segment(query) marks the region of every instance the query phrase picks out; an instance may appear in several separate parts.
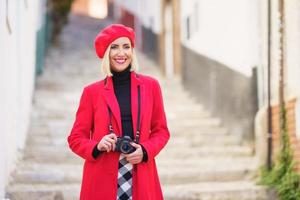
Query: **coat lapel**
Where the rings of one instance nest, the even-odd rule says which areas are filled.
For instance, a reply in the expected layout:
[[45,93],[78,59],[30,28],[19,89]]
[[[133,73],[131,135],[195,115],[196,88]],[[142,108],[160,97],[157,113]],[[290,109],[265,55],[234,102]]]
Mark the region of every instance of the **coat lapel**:
[[[137,122],[138,112],[138,85],[140,88],[141,97],[140,118],[140,125],[142,120],[143,115],[144,99],[145,101],[144,94],[144,86],[140,78],[136,73],[132,72],[131,73],[131,105],[132,119],[134,134],[135,137],[136,135]],[[106,79],[106,83],[104,86],[104,100],[105,98],[107,104],[111,110],[113,115],[117,122],[119,132],[116,134],[122,135],[122,131],[121,118],[120,110],[118,102],[114,92],[113,82],[112,81],[112,77],[107,77]]]
[[118,102],[114,92],[113,82],[112,81],[112,77],[107,77],[106,79],[106,83],[104,86],[104,95],[103,95],[105,100],[106,100],[107,105],[108,105],[112,112],[113,116],[116,120],[119,132],[115,134],[117,134],[122,135],[122,131],[121,118],[120,110]]

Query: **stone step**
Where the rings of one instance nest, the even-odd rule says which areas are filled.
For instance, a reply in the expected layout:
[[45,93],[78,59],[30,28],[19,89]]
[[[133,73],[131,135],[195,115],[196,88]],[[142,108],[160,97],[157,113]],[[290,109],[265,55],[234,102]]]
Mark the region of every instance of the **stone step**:
[[[240,144],[240,138],[234,135],[223,134],[219,135],[211,134],[200,133],[186,132],[188,133],[177,134],[173,136],[171,135],[172,137],[168,144],[171,147],[175,146],[176,148],[179,146],[186,146],[190,147],[199,146],[203,146],[207,145],[210,146],[221,146],[236,145]],[[31,146],[39,146],[52,145],[56,146],[67,145],[67,138],[66,131],[61,131],[61,133],[60,134],[58,129],[57,135],[51,134],[50,133],[42,135],[36,135],[30,134],[28,135],[27,144]],[[172,135],[172,131],[171,129],[171,133]]]
[[209,118],[186,118],[178,120],[176,119],[168,120],[168,124],[169,126],[182,127],[200,127],[204,126],[211,127],[217,127],[221,125],[221,123],[220,119],[216,118],[211,118],[211,117]]
[[73,120],[61,119],[61,117],[55,118],[50,117],[50,118],[45,119],[37,118],[39,119],[34,119],[35,121],[32,120],[31,126],[28,133],[28,137],[32,136],[35,137],[41,135],[50,136],[65,135],[69,133],[72,127]]
[[[195,102],[195,100],[191,98],[190,97],[188,94],[180,90],[174,88],[173,91],[172,92],[174,93],[167,92],[169,91],[163,92],[164,105],[169,106],[170,104],[173,105],[177,105],[182,103],[184,101],[187,106],[194,105],[199,106],[199,104]],[[165,90],[171,90],[173,89],[168,88]],[[201,107],[198,108],[204,107],[201,105],[200,104]],[[176,93],[178,94],[175,94]]]
[[57,164],[53,163],[49,164],[37,163],[29,163],[27,162],[22,164],[13,174],[12,179],[12,183],[34,184],[43,183],[50,184],[54,184],[61,183],[59,184],[69,183],[67,184],[76,183],[81,183],[83,164]]
[[[196,145],[230,145],[239,144],[240,140],[239,136],[231,135],[228,134],[227,130],[218,127],[214,128],[207,128],[203,127],[198,129],[191,130],[182,128],[180,131],[178,128],[170,127],[171,138],[170,143],[178,143],[183,142],[187,144],[191,144],[191,146]],[[71,128],[68,129],[66,128],[61,129],[57,128],[55,133],[54,128],[45,128],[44,132],[39,132],[39,134],[34,134],[34,131],[28,134],[27,144],[32,146],[39,145],[43,146],[48,145],[52,145],[59,146],[67,144],[67,138]]]
[[233,157],[250,156],[253,154],[253,150],[251,147],[245,146],[241,146],[237,145],[233,146],[207,146],[209,145],[203,146],[185,147],[169,148],[168,145],[161,152],[159,156],[160,157],[170,157],[172,158],[177,157],[183,159],[183,158],[196,157],[210,157],[214,158],[229,156]]
[[15,184],[8,187],[7,190],[6,198],[12,200],[79,200],[80,186],[81,188],[80,183],[74,183],[70,184]]
[[[220,120],[218,119],[208,118],[204,119],[192,118],[190,119],[183,119],[169,120],[168,125],[170,130],[172,130],[171,134],[182,133],[182,132],[187,133],[202,133],[221,134],[225,134],[229,132],[220,125]],[[46,135],[44,136],[52,135],[56,137],[58,135],[65,136],[71,131],[73,120],[62,120],[60,116],[53,115],[48,119],[44,121],[40,119],[38,124],[33,124],[29,131],[28,135],[29,137],[32,135],[35,137],[39,135]],[[60,121],[59,123],[55,121]],[[177,122],[180,121],[180,123]]]
[[208,118],[210,119],[197,120],[193,120],[189,121],[187,120],[182,122],[181,123],[179,119],[176,123],[176,121],[172,121],[168,122],[168,125],[170,128],[171,129],[179,131],[186,131],[195,130],[203,128],[203,129],[216,128],[222,128],[221,123],[219,119],[214,119]]
[[194,135],[204,135],[210,137],[214,137],[225,136],[229,135],[229,134],[228,130],[220,126],[214,127],[204,127],[204,126],[192,128],[187,129],[186,127],[174,126],[169,126],[169,131],[170,129],[171,136],[177,137],[177,135],[189,137],[191,137]]
[[[161,155],[157,157],[156,156],[156,161],[159,165],[162,168],[166,168],[166,166],[171,166],[171,169],[176,169],[178,165],[179,167],[183,166],[194,167],[196,168],[201,167],[207,169],[212,169],[210,168],[219,169],[224,169],[243,168],[250,168],[257,167],[257,162],[258,164],[256,157],[252,156],[234,157],[229,156],[219,157],[211,157],[207,156],[202,158],[198,156],[194,157],[190,156],[189,159],[184,160],[180,158],[174,157],[165,157]],[[170,168],[166,169],[169,170]]]
[[228,181],[239,180],[247,178],[248,179],[252,178],[255,173],[257,166],[256,162],[251,158],[238,158],[240,159],[232,158],[210,158],[203,159],[196,157],[191,157],[185,160],[181,159],[177,159],[159,158],[157,161],[158,169],[160,177],[162,183],[173,184],[179,184],[195,182],[216,181]]
[[[188,105],[182,104],[178,104],[172,103],[172,101],[169,102],[171,103],[165,103],[165,109],[168,110],[169,110],[175,113],[180,112],[190,113],[194,113],[194,112],[196,113],[205,111],[202,105],[198,104]],[[184,100],[180,102],[185,102]]]
[[256,185],[253,181],[246,181],[240,180],[242,181],[224,182],[206,182],[189,184],[167,185],[162,185],[165,200],[270,200],[268,199],[276,200],[275,196],[274,191],[271,191],[265,187]]
[[71,151],[67,145],[57,146],[27,146],[27,147],[24,152],[23,159],[27,161],[39,163],[54,163],[52,162],[61,163],[82,163],[83,159]]
[[179,134],[175,136],[168,142],[168,146],[171,147],[185,146],[188,147],[207,146],[229,146],[238,145],[240,144],[240,140],[237,136],[233,135],[222,135],[215,137],[211,135],[205,134],[190,134],[189,137],[183,134],[181,135]]
[[[76,104],[64,103],[67,105],[61,105],[57,103],[55,104],[50,104],[46,101],[44,102],[39,102],[34,104],[35,108],[35,109],[39,110],[43,110],[44,112],[53,113],[58,113],[62,112],[67,113],[75,113],[73,112],[77,110],[78,104]],[[51,97],[54,98],[56,97]]]
[[[256,185],[253,181],[234,181],[232,182],[207,182],[187,184],[170,185],[162,184],[162,188],[164,196],[164,199],[169,200],[267,200],[269,199],[276,200],[275,192],[270,190],[265,187]],[[39,199],[48,200],[77,200],[79,197],[80,187],[80,183],[75,183],[71,184],[16,184],[8,186],[6,197],[11,200],[41,200]]]
[[[194,101],[187,98],[183,96],[181,97],[175,97],[166,95],[162,98],[164,98],[164,108],[169,111],[184,112],[182,113],[202,112],[206,111],[205,107],[201,105],[200,105]],[[179,104],[185,104],[186,109],[176,108]],[[192,109],[192,107],[195,107],[195,109]],[[179,91],[178,91],[178,93],[182,93]],[[181,95],[183,94],[179,94]]]
[[[200,157],[205,159],[211,157],[219,158],[220,157],[233,157],[252,156],[253,150],[251,147],[234,145],[235,146],[216,146],[214,147],[206,145],[204,146],[193,146],[189,147],[189,146],[184,147],[180,146],[175,148],[170,148],[168,144],[159,154],[158,158],[163,157],[175,158],[182,159],[190,157]],[[29,146],[25,149],[23,159],[33,162],[44,163],[49,163],[53,162],[62,163],[68,162],[71,163],[82,163],[82,158],[81,158],[71,151],[67,145],[53,146],[43,145],[45,146]]]
[[[208,181],[227,181],[238,180],[247,176],[251,177],[257,166],[252,158],[242,158],[238,159],[230,158],[208,159],[204,160],[197,157],[190,157],[189,159],[184,161],[181,159],[159,159],[157,163],[162,184],[163,183],[174,184],[195,182]],[[28,162],[23,162],[13,174],[13,181],[16,183],[71,183],[80,182],[82,177],[81,177],[83,165],[82,164],[50,163],[35,163],[26,161]]]
[[[57,109],[57,111],[53,110],[47,110],[43,109],[39,111],[33,111],[35,112],[35,116],[32,117],[32,120],[37,120],[36,123],[41,124],[39,123],[44,123],[46,124],[48,120],[59,120],[67,122],[71,122],[74,120],[75,112],[76,107],[73,107],[73,109],[68,111],[64,110],[62,113],[62,111]],[[33,121],[32,121],[33,123],[35,122]]]
[[165,113],[167,117],[168,123],[170,120],[181,119],[189,119],[196,118],[200,119],[207,118],[211,117],[211,116],[210,112],[205,111],[197,112],[193,112],[179,111],[175,111],[171,109],[165,108]]
[[[43,103],[47,102],[62,103],[60,102],[64,103],[68,102],[71,103],[78,102],[81,94],[80,91],[76,90],[77,91],[61,91],[63,92],[58,91],[44,90],[38,89],[35,91],[34,98],[37,100],[34,102],[43,102]],[[56,98],[53,98],[54,97]]]
[[55,137],[39,135],[35,135],[37,136],[28,136],[26,144],[29,146],[58,146],[56,147],[66,146],[67,144],[67,136],[63,137]]
[[[171,135],[182,135],[182,136],[186,135],[189,137],[192,135],[197,135],[199,134],[204,135],[208,135],[214,137],[222,135],[229,135],[229,133],[227,129],[221,126],[198,126],[196,122],[194,128],[188,128],[182,125],[178,125],[174,123],[172,124],[168,124]],[[28,137],[36,137],[43,136],[50,137],[48,136],[59,137],[67,137],[67,136],[71,130],[73,121],[68,122],[64,122],[68,125],[61,126],[52,124],[48,121],[49,122],[45,123],[40,122],[39,124],[32,124],[29,130]],[[239,137],[239,135],[236,136]]]

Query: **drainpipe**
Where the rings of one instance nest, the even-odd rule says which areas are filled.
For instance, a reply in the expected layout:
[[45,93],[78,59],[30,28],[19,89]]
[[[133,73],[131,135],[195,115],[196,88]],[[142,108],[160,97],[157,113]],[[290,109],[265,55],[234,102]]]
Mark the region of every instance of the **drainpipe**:
[[272,29],[271,31],[272,26],[271,21],[272,17],[271,8],[272,7],[271,0],[268,0],[268,64],[267,68],[268,68],[267,72],[267,76],[268,98],[268,139],[267,162],[267,166],[268,170],[271,170],[272,166],[272,119],[271,100],[271,54],[272,56],[271,51],[271,39],[272,33],[271,35]]

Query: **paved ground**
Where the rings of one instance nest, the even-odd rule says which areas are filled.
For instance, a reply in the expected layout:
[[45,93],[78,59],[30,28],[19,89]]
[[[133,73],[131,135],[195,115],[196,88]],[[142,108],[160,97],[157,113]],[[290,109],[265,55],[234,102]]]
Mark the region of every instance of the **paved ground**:
[[[9,198],[19,200],[26,199],[65,200],[78,199],[83,161],[69,150],[66,140],[72,125],[82,89],[84,85],[102,78],[100,74],[100,64],[93,49],[93,39],[97,33],[107,22],[76,16],[71,16],[70,24],[66,27],[62,35],[60,45],[51,48],[46,59],[46,66],[44,74],[38,78],[34,101],[30,130],[24,155],[12,177],[12,182],[7,189]],[[162,86],[167,116],[171,134],[170,142],[157,158],[159,172],[166,200],[185,200],[190,199],[213,200],[241,200],[268,199],[268,191],[254,183],[253,178],[258,165],[253,155],[253,147],[241,145],[236,136],[230,134],[222,125],[219,119],[213,117],[184,90],[178,79],[165,79],[161,77],[154,63],[139,53],[138,55],[142,73],[151,75],[158,78]]]

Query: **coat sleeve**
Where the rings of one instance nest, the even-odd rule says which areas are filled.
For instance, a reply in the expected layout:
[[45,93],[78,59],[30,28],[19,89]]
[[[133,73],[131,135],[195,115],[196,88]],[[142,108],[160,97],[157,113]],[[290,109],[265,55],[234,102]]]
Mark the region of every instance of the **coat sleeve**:
[[167,125],[165,113],[163,104],[163,100],[161,90],[158,81],[154,80],[156,81],[153,84],[153,108],[151,122],[151,131],[149,140],[145,141],[146,142],[141,142],[141,144],[146,150],[148,155],[148,159],[154,159],[155,157],[167,143],[170,137],[170,134]]
[[93,108],[92,101],[91,97],[87,88],[85,88],[82,93],[78,109],[76,113],[76,117],[70,134],[68,137],[68,141],[70,149],[75,153],[85,159],[91,161],[95,161],[95,158],[92,156],[94,147],[97,145],[97,141],[92,140],[91,137],[91,131],[93,124]]

